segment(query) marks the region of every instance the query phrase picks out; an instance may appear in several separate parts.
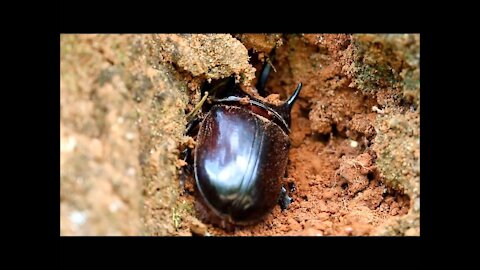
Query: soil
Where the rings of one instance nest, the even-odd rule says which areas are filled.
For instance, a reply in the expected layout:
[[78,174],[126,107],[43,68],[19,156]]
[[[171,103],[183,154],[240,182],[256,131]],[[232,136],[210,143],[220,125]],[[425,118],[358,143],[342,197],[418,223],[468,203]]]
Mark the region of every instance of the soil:
[[[420,235],[420,209],[420,134],[419,35],[370,35],[290,34],[170,35],[99,35],[93,36],[63,35],[61,41],[62,54],[61,77],[61,235],[142,235],[311,236]],[[279,205],[259,223],[228,231],[212,225],[196,209],[192,179],[187,179],[185,190],[179,189],[180,168],[186,164],[179,159],[180,149],[195,147],[194,139],[183,135],[187,115],[200,102],[200,88],[204,82],[234,76],[245,91],[260,99],[254,86],[264,61],[270,61],[274,67],[267,84],[267,102],[278,103],[290,96],[299,82],[303,84],[302,92],[292,111],[291,144],[287,173],[284,184],[293,200],[288,209],[282,210]],[[111,207],[118,197],[123,198],[121,207]],[[101,74],[108,74],[108,79],[101,84]],[[82,172],[83,182],[76,181]],[[128,120],[118,123],[118,117]],[[104,154],[115,150],[119,154]]]

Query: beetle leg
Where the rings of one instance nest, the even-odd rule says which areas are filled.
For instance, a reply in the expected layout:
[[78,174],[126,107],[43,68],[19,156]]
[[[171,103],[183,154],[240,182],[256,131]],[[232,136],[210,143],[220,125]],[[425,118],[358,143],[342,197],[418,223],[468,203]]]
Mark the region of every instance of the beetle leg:
[[[209,96],[220,96],[224,95],[226,90],[232,88],[235,84],[235,79],[232,77],[227,77],[213,84],[209,90],[208,89],[208,93],[211,95]],[[205,92],[207,91],[207,90],[202,91]]]
[[293,202],[293,199],[287,195],[287,190],[282,186],[281,192],[279,200],[279,203],[282,210],[283,210],[287,209],[289,205]]
[[202,117],[198,117],[197,115],[197,117],[193,119],[188,122],[186,128],[185,135],[190,136],[194,135],[193,132],[198,126],[202,119]]
[[275,54],[275,50],[272,50],[271,54],[270,55],[270,59],[265,61],[264,65],[262,69],[261,74],[256,87],[259,95],[264,96],[265,94],[265,88],[267,80],[272,68],[272,66],[275,72],[275,69],[271,63],[274,59]]
[[291,111],[293,107],[294,104],[299,96],[300,93],[302,88],[302,83],[299,83],[296,88],[293,94],[281,105],[277,107],[276,108],[278,112],[283,118],[290,128],[291,120]]
[[197,117],[198,112],[203,105],[207,98],[209,94],[209,93],[207,90],[204,95],[200,101],[196,105],[192,111],[188,113],[187,117],[186,115],[187,121],[192,122],[190,121],[195,120],[196,115]]
[[263,67],[261,74],[256,87],[259,95],[262,96],[266,95],[265,94],[265,87],[268,76],[271,70],[271,66],[270,64],[266,62]]
[[299,95],[302,88],[302,83],[299,83],[293,94],[288,99],[284,104],[284,105],[288,110],[290,112],[293,106]]

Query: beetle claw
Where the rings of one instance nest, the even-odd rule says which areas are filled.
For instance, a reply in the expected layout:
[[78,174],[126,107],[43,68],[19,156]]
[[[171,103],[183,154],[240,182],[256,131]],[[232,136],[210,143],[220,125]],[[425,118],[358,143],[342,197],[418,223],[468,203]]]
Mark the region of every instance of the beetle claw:
[[292,198],[288,196],[287,191],[282,185],[282,187],[279,202],[281,209],[283,210],[287,209],[289,205],[293,202],[293,200]]

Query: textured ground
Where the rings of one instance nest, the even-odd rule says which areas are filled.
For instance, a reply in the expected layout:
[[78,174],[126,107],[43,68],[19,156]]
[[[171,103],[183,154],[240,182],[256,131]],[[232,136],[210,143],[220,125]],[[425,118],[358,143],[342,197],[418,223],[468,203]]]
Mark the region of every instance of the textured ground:
[[[230,34],[219,35],[61,35],[61,177],[61,235],[193,235],[278,235],[419,235],[420,211],[420,126],[419,35],[324,35],[320,34],[270,35]],[[192,139],[182,135],[186,122],[185,115],[200,101],[200,87],[206,81],[234,76],[247,92],[256,95],[255,78],[274,47],[277,55],[273,61],[275,69],[267,85],[270,100],[284,99],[292,93],[297,83],[302,82],[304,86],[300,97],[292,112],[292,148],[289,155],[288,176],[284,183],[292,188],[290,195],[295,201],[283,212],[278,206],[260,223],[228,232],[201,221],[195,210],[193,194],[179,190],[178,171],[183,164],[178,159],[179,147],[194,146]]]

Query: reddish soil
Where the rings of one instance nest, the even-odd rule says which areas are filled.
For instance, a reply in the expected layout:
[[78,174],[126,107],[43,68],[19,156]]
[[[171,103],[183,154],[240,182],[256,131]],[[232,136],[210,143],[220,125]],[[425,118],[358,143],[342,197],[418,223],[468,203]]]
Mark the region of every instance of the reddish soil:
[[[292,145],[289,155],[288,176],[284,182],[294,200],[288,209],[282,211],[280,206],[276,206],[271,213],[259,223],[251,226],[236,227],[233,233],[209,224],[201,231],[213,235],[253,236],[258,235],[307,235],[311,236],[330,235],[373,235],[378,227],[393,217],[408,214],[411,199],[400,191],[387,187],[382,180],[375,164],[376,154],[369,147],[375,135],[374,123],[376,115],[372,110],[372,106],[378,106],[376,95],[367,94],[349,86],[351,82],[346,76],[340,76],[342,67],[337,48],[345,46],[342,37],[336,37],[339,42],[329,42],[324,49],[294,37],[277,50],[274,64],[276,71],[271,74],[267,84],[268,94],[279,94],[269,96],[268,101],[277,98],[284,99],[292,93],[297,83],[302,82],[304,86],[299,100],[292,111]],[[192,191],[181,196],[180,200],[194,201],[192,184],[188,184],[186,188]],[[251,57],[258,76],[262,63]],[[304,66],[293,66],[300,63]]]
[[[61,235],[144,235],[153,236],[176,235],[218,235],[222,236],[307,235],[312,236],[335,235],[420,235],[420,66],[420,36],[415,34],[174,34],[100,35],[61,35],[61,120],[60,219]],[[202,99],[200,88],[204,83],[225,78],[233,76],[244,91],[269,103],[278,104],[291,95],[299,82],[303,83],[303,89],[292,111],[291,146],[284,184],[293,200],[288,209],[282,211],[278,204],[261,222],[227,231],[215,226],[195,207],[194,187],[190,178],[184,190],[180,189],[178,175],[185,162],[179,160],[180,148],[195,147],[195,139],[184,135],[188,115]],[[254,86],[265,61],[273,63],[274,68],[268,80],[266,97],[259,97]]]

